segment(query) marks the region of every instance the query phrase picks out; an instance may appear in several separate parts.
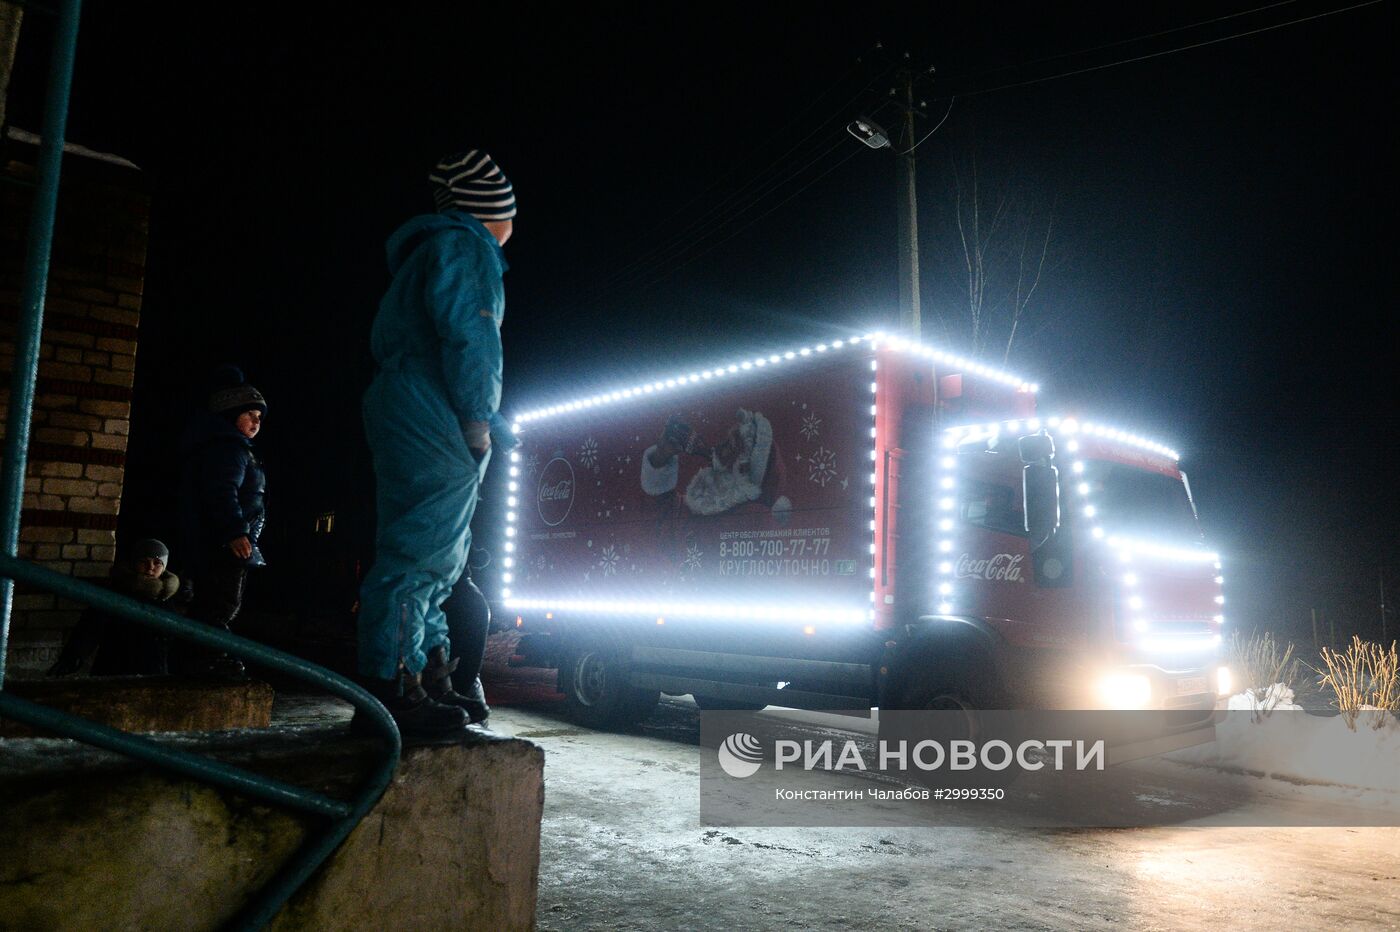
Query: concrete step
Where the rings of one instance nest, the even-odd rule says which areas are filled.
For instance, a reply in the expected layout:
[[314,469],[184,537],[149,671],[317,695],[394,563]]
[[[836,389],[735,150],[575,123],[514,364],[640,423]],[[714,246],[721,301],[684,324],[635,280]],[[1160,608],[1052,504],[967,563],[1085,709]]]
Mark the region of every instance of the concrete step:
[[[16,681],[8,679],[4,688],[11,694],[128,732],[195,732],[264,727],[270,726],[274,695],[269,684],[252,681],[230,684],[162,676],[130,676]],[[34,730],[21,723],[0,717],[0,737],[34,736]]]
[[[298,845],[314,818],[274,808],[66,740],[42,738],[0,740],[0,929],[87,930],[101,928],[212,930],[224,923]],[[499,736],[473,736],[461,745],[408,748],[388,792],[315,877],[277,916],[273,929],[457,928],[530,929],[534,923],[543,794],[543,750],[529,741]],[[342,720],[230,732],[166,736],[160,739],[333,795],[344,795],[374,759],[375,741],[351,736]]]

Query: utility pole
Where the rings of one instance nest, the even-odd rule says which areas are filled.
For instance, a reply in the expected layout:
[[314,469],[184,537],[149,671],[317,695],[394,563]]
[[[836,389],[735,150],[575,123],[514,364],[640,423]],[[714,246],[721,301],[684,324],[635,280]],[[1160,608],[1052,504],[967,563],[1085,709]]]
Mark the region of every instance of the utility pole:
[[897,158],[898,224],[899,328],[906,336],[916,340],[921,336],[920,283],[915,150],[921,141],[916,136],[915,118],[925,116],[926,101],[914,101],[917,83],[935,71],[932,66],[917,72],[905,52],[904,64],[896,74],[896,86],[889,88],[889,99],[871,113],[876,113],[885,106],[895,106],[900,112],[900,131],[895,139],[868,116],[860,117],[847,126],[848,132],[872,149],[891,148]]
[[914,73],[911,68],[905,67],[899,71],[897,92],[901,98],[903,125],[900,149],[896,151],[899,186],[899,281],[900,327],[911,339],[919,340],[921,329],[920,283],[916,183]]

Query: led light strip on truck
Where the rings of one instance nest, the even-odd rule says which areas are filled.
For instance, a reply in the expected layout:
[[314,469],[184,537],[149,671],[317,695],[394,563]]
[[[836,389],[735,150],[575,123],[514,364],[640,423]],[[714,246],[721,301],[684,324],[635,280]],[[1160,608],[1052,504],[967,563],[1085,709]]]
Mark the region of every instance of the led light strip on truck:
[[694,371],[647,383],[579,398],[558,404],[524,412],[514,420],[517,428],[541,419],[651,395],[695,384],[815,356],[864,344],[874,348],[883,347],[915,355],[1022,390],[1036,392],[1039,386],[1019,377],[943,351],[930,346],[876,332],[862,336],[752,358],[709,369]]
[[[511,610],[557,611],[641,616],[676,617],[753,619],[848,624],[875,619],[875,569],[872,561],[868,609],[832,608],[829,604],[772,606],[723,603],[664,603],[651,600],[588,600],[523,597],[513,594],[516,570],[517,524],[520,505],[520,454],[513,452],[510,457],[502,598]],[[1022,378],[916,342],[877,332],[747,359],[526,411],[514,421],[516,432],[523,432],[529,425],[545,419],[634,400],[649,399],[663,393],[719,379],[728,379],[779,365],[821,358],[852,348],[885,349],[919,357],[1023,391],[1036,392],[1039,387]],[[870,427],[872,467],[877,460],[878,362],[872,358]],[[875,493],[879,477],[873,468],[870,477],[869,521],[872,558],[877,552],[878,500]]]
[[[937,578],[936,591],[939,613],[948,614],[955,610],[954,564],[951,556],[955,546],[957,492],[956,473],[956,450],[963,444],[988,440],[996,437],[1047,430],[1063,439],[1063,453],[1057,451],[1056,460],[1068,454],[1070,477],[1082,475],[1086,469],[1077,436],[1098,438],[1165,457],[1176,463],[1180,457],[1174,449],[1130,432],[1071,418],[1050,417],[1011,420],[945,429],[939,458],[937,539]],[[1099,522],[1089,483],[1071,479],[1080,515],[1090,520],[1090,534],[1113,551],[1121,563],[1130,565],[1135,556],[1184,563],[1212,563],[1218,572],[1223,566],[1217,553],[1108,534]],[[1153,652],[1187,652],[1211,649],[1221,642],[1219,633],[1208,638],[1187,640],[1143,637],[1139,645]],[[1143,612],[1147,607],[1141,595],[1129,595],[1126,601],[1132,612]],[[1133,618],[1134,630],[1146,636],[1151,626],[1143,616]],[[1120,581],[1128,592],[1138,585],[1137,574],[1126,572]],[[1214,598],[1217,605],[1224,606],[1223,575],[1217,575],[1214,581],[1221,590]],[[1213,617],[1217,626],[1226,623],[1222,613]]]
[[[963,443],[989,438],[1003,433],[1038,432],[1042,427],[1069,438],[1079,435],[1103,439],[1155,453],[1170,458],[1174,463],[1180,459],[1179,453],[1171,448],[1133,433],[1089,422],[1080,422],[1074,418],[1051,417],[1001,421],[978,425],[955,427],[946,430],[945,447],[955,447]],[[1067,445],[1069,453],[1078,452],[1077,440],[1070,439]]]
[[703,618],[781,621],[805,621],[825,623],[858,623],[866,620],[866,612],[862,610],[812,606],[774,605],[755,605],[744,603],[662,602],[647,600],[593,600],[516,598],[508,601],[508,607],[519,610],[557,611],[593,614],[656,616],[660,619],[671,618]]

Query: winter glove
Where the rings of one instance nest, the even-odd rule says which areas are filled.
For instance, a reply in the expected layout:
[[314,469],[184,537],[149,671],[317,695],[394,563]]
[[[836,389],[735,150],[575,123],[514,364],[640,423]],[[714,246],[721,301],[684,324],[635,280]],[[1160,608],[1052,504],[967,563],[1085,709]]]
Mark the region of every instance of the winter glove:
[[490,423],[486,421],[470,421],[465,423],[463,430],[464,438],[470,450],[479,457],[490,447],[491,440],[490,435]]
[[508,421],[497,412],[490,415],[489,430],[491,443],[504,454],[519,446],[520,442]]

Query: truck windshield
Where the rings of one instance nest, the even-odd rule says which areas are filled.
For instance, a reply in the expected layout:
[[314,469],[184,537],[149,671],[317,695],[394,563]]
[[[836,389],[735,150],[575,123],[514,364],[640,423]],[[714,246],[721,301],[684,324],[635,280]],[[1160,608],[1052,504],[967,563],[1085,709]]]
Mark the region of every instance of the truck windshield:
[[1097,511],[1106,530],[1131,536],[1192,542],[1202,539],[1200,529],[1183,483],[1180,479],[1118,463],[1088,460],[1079,482],[1088,483],[1088,498]]

